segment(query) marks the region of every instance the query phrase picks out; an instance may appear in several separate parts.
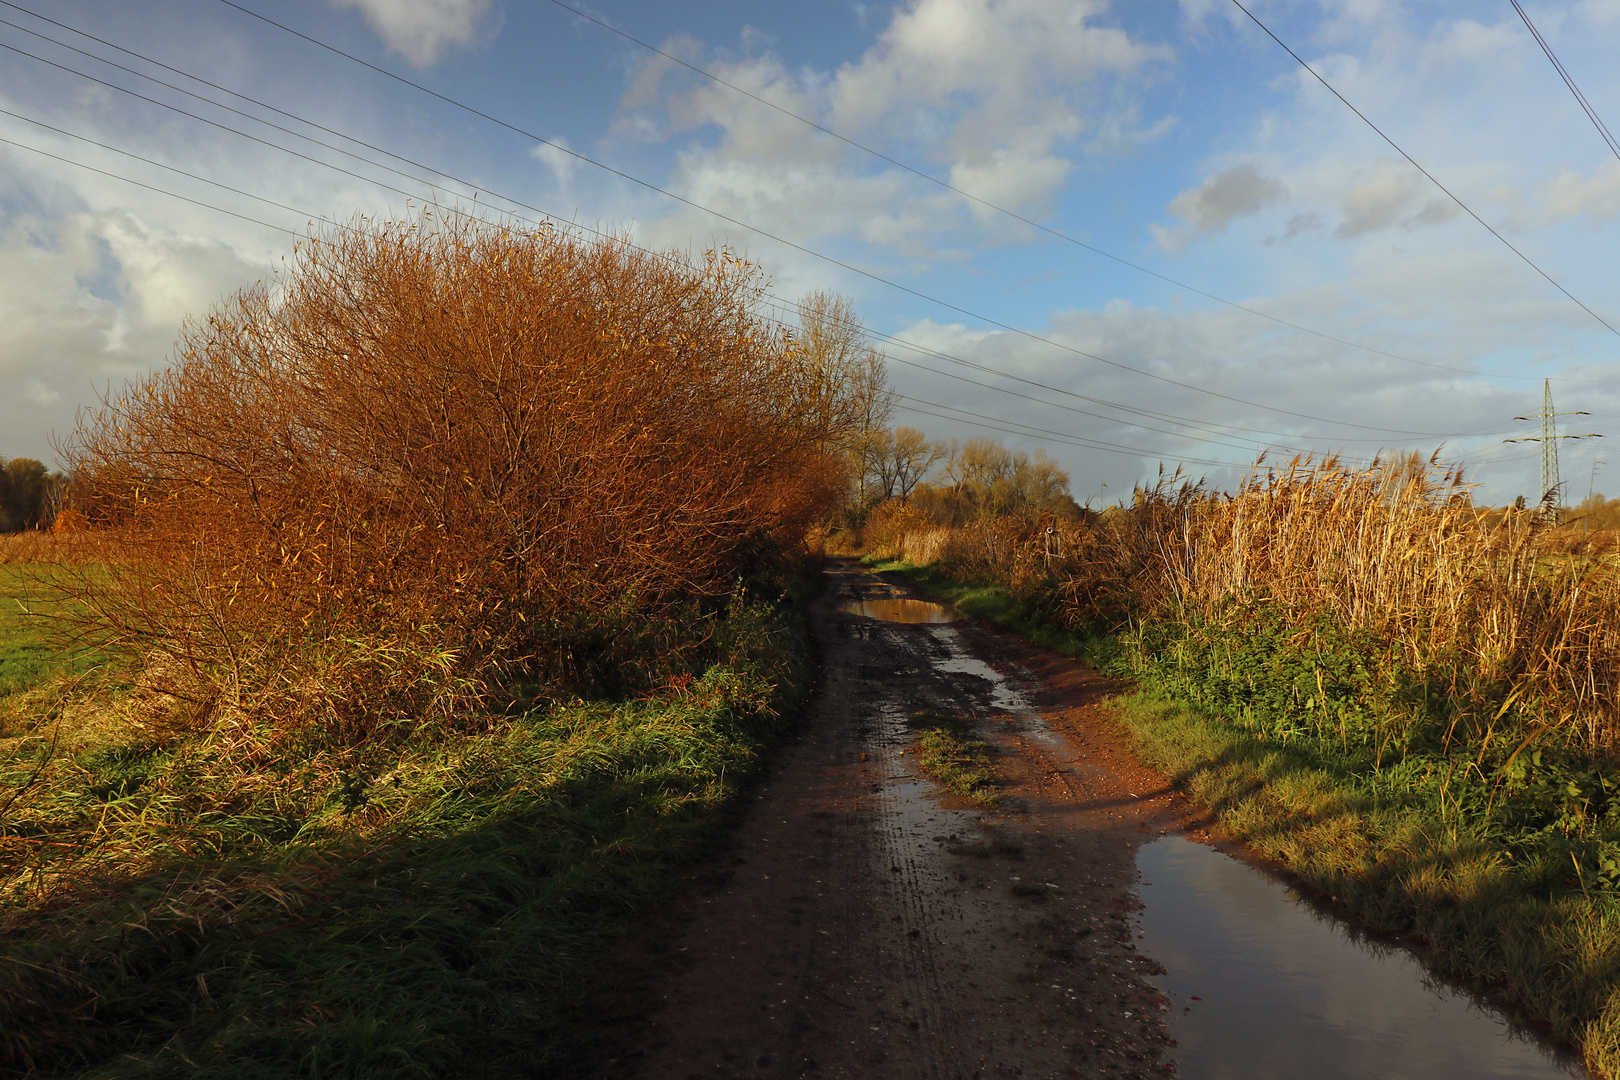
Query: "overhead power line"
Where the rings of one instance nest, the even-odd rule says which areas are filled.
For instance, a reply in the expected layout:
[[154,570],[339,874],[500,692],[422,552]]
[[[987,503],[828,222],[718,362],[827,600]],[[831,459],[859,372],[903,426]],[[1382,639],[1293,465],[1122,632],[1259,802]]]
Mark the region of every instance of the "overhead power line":
[[[945,419],[979,426],[1034,438],[1038,441],[1058,443],[1127,456],[1169,459],[1175,456],[1117,443],[1051,430],[931,402],[920,403],[962,414],[957,416],[927,413]],[[15,147],[67,165],[298,238],[309,234],[271,223],[117,173],[102,169],[17,141],[0,137],[0,144]],[[140,157],[5,110],[0,111],[8,115],[56,132],[217,187],[297,213],[303,213],[296,209],[164,164]],[[1230,463],[1191,457],[1175,458],[1183,463],[1237,468]],[[344,230],[343,224],[333,222],[333,226]],[[768,319],[782,326],[780,320]],[[305,215],[313,222],[314,215]]]
[[[0,5],[19,11],[90,41],[258,107],[285,118],[474,190],[479,190],[479,186],[429,165],[277,107],[259,99],[217,84],[64,23],[46,17],[7,0],[0,0]],[[283,133],[419,182],[426,181],[341,148],[154,77],[26,27],[1,19],[0,25],[8,26],[98,62]],[[509,196],[501,195],[506,201],[547,217],[558,217]],[[63,69],[99,82],[92,77],[68,67]],[[106,87],[123,90],[114,84],[102,82]]]
[[[1187,427],[1193,431],[1213,435],[1215,439],[1199,438],[1194,435],[1167,431],[1146,425],[1137,420],[1108,416],[1023,394],[1018,394],[1005,388],[982,383],[897,357],[897,361],[931,373],[968,382],[995,391],[1112,423],[1213,445],[1224,445],[1250,452],[1259,447],[1225,443],[1219,440],[1231,437],[1216,432],[1212,429],[1218,427],[1240,432],[1248,432],[1287,439],[1328,440],[1323,436],[1277,432],[1209,421],[1195,421],[1170,413],[1143,409],[1073,392],[1008,373],[987,365],[972,362],[889,335],[871,331],[871,335],[916,353],[937,358],[1078,400],[1089,402],[1104,408]],[[356,138],[338,130],[313,123],[297,115],[205,80],[198,79],[186,72],[99,38],[84,34],[71,26],[51,20],[44,20],[60,28],[207,86],[220,92],[252,103],[298,123],[309,125],[343,140],[363,146],[387,157],[395,159],[474,190],[475,186],[463,179]],[[114,68],[263,125],[280,132],[306,141],[400,176],[417,184],[424,181],[396,168],[270,122],[128,67],[124,66],[16,24],[0,20],[0,25],[7,25]],[[403,190],[297,152],[218,123],[117,85],[10,46],[4,46],[38,61],[175,112],[274,149],[280,150],[316,165],[327,168],[409,198],[418,198]],[[65,130],[19,114],[6,112],[15,118],[53,132],[188,178],[295,213],[305,213],[284,204],[198,175]],[[493,193],[499,198],[554,220],[562,220],[559,216],[510,197]],[[1407,432],[1412,436],[1423,438],[1465,437],[1476,433]],[[442,204],[431,198],[421,200],[426,204],[449,213],[463,213],[458,207]],[[1337,438],[1333,442],[1377,442],[1387,444],[1388,440],[1376,439]],[[1289,452],[1305,452],[1296,448],[1274,443],[1265,448]],[[576,223],[575,227],[597,235],[605,234]],[[266,224],[240,214],[231,214],[241,219]],[[6,6],[26,11],[17,5],[0,0]],[[661,253],[648,251],[649,255],[660,257]],[[210,204],[198,203],[218,210]],[[538,224],[517,214],[513,215]]]
[[[188,111],[181,110],[171,105],[143,95],[136,94],[126,88],[119,87],[115,84],[96,79],[86,73],[60,65],[25,51],[15,50],[15,47],[0,43],[0,48],[12,49],[23,55],[57,67],[61,70],[76,74],[100,85],[126,93],[139,99],[165,108],[192,119],[196,119],[225,131],[259,143],[273,149],[280,149],[301,159],[320,166],[330,168],[340,173],[365,182],[370,182],[383,189],[409,198],[413,197],[411,193],[404,190],[338,167],[328,162],[293,151],[236,129],[202,117]],[[118,154],[154,167],[158,168],[219,188],[223,190],[295,213],[305,214],[305,212],[268,198],[228,185],[220,183],[199,175],[111,145],[23,115],[7,110],[0,109],[0,114],[8,115],[19,120],[42,128],[64,137],[80,141],[112,153]],[[246,119],[263,124],[271,129],[311,141],[318,145],[365,163],[389,171],[414,182],[421,182],[419,178],[405,173],[398,169],[351,152],[318,140],[310,140],[308,136],[304,136],[287,128],[263,120],[248,113],[230,108],[212,100],[201,96],[170,83],[155,79],[153,77],[121,65],[113,64],[91,53],[76,49],[47,37],[43,39],[60,45],[84,56],[109,64],[117,69],[155,83],[159,85],[200,101],[226,109],[231,112]],[[986,365],[977,364],[934,350],[928,350],[897,338],[893,338],[889,335],[877,335],[873,336],[880,336],[886,340],[890,340],[903,347],[909,348],[921,354],[933,355],[941,359],[968,366],[1003,377],[1016,379],[1027,384],[1096,403],[1104,407],[1155,418],[1174,423],[1190,424],[1194,423],[1173,414],[1152,412],[1101,400],[1059,389],[1001,372]],[[444,178],[464,185],[471,188],[471,184],[459,178],[432,168],[395,155],[380,147],[373,147],[355,140],[341,132],[328,128],[324,128],[327,132],[347,141],[355,142],[360,145],[365,145],[386,156],[395,158],[417,166]],[[1113,417],[1108,417],[1082,410],[1076,410],[1058,403],[1042,402],[1038,399],[1028,395],[1015,395],[1046,404],[1051,404],[1061,408],[1065,408],[1112,423],[1120,423],[1129,426],[1141,426],[1129,420],[1123,420]],[[497,197],[528,209],[547,218],[556,219],[556,215],[549,214],[544,210],[496,193]],[[456,207],[440,203],[436,200],[431,198],[425,198],[424,203],[446,212],[459,213]],[[900,361],[933,373],[954,378],[960,378],[927,366],[905,361]],[[271,109],[279,114],[299,122],[304,122],[299,116],[277,109],[272,106],[263,106]],[[990,386],[988,384],[976,383],[976,385],[984,386],[1002,393],[1014,393],[1003,388]],[[1165,434],[1178,438],[1194,438],[1180,433],[1160,431]],[[0,19],[0,25],[8,25],[32,34],[35,33]],[[1288,436],[1275,432],[1261,432],[1265,434],[1287,437],[1299,438],[1299,435]],[[236,95],[228,89],[207,84],[222,92]],[[524,218],[520,215],[514,215],[533,224],[540,224],[532,219]],[[165,68],[185,77],[186,73],[172,68]],[[585,229],[596,235],[605,235],[598,230]],[[653,252],[638,248],[650,255],[656,256],[660,253]],[[110,46],[122,52],[130,52],[117,46]],[[1208,430],[1204,428],[1195,426],[1194,430]],[[1347,440],[1351,441],[1375,441],[1373,440]]]
[[1241,11],[1286,52],[1306,71],[1453,202],[1556,289],[1616,336],[1620,336],[1620,331],[1569,291],[1483,219],[1352,104],[1260,20],[1239,0],[1231,0]]
[[1518,0],[1509,0],[1558,74],[1593,124],[1612,153],[1620,160],[1620,145],[1576,84]]
[[[43,21],[102,45],[244,101],[251,103],[295,122],[320,130],[337,138],[360,146],[476,191],[478,186],[444,171],[360,139],[339,130],[315,123],[300,116],[241,93],[197,77],[178,68],[167,65],[134,51],[85,33],[67,24],[37,16]],[[134,69],[114,62],[31,29],[0,19],[0,25],[6,25],[113,68],[228,112],[282,133],[403,177],[415,183],[428,183],[419,177],[411,175],[389,165],[253,115]],[[274,149],[278,149],[316,165],[330,168],[340,173],[409,198],[413,197],[410,193],[394,187],[257,137],[253,136],[158,100],[54,62],[11,46],[0,45],[20,54],[147,102],[164,108]],[[1093,402],[1104,407],[1140,414],[1175,423],[1190,423],[1201,429],[1208,421],[1189,422],[1186,418],[1167,413],[1142,410],[1061,390],[1023,379],[984,365],[974,365],[987,372]],[[1371,427],[1343,421],[1333,421],[1296,414],[1306,418],[1348,427],[1382,431],[1392,435],[1404,435],[1416,438],[1445,438],[1473,433],[1422,432]],[[565,220],[560,216],[507,195],[490,192],[502,200],[548,218]],[[1244,430],[1271,436],[1296,439],[1305,438],[1328,440],[1327,436],[1310,436],[1236,427],[1236,430]],[[1360,438],[1336,438],[1329,441],[1337,442],[1388,442],[1381,437],[1376,439]],[[0,4],[33,15],[27,9],[6,0],[0,0]],[[429,198],[424,200],[427,204],[446,210],[451,209]],[[1079,350],[1069,350],[1108,363],[1115,363]],[[939,354],[942,358],[961,363],[965,362],[944,354]],[[1256,406],[1274,411],[1286,411],[1264,406]],[[1230,427],[1235,425],[1216,425]]]
[[[962,416],[945,416],[940,413],[930,413],[924,410],[909,410],[928,416],[937,416],[941,419],[950,419],[959,423],[973,424],[978,427],[987,427],[993,431],[999,431],[1018,436],[1032,437],[1039,442],[1053,442],[1053,444],[1064,444],[1089,450],[1101,450],[1106,453],[1117,453],[1131,457],[1170,458],[1175,456],[1167,453],[1157,453],[1147,450],[1098,439],[1087,439],[1087,437],[1052,431],[1046,427],[1036,427],[993,416],[987,416],[967,410],[960,410],[955,406],[943,405],[933,402],[918,402],[924,405],[930,405],[957,413]],[[306,235],[291,228],[287,228],[257,219],[214,204],[185,196],[169,189],[143,182],[127,176],[80,162],[61,155],[52,153],[13,139],[0,138],[0,144],[36,154],[78,168],[115,180],[164,195],[209,210],[214,210],[215,214],[224,214],[237,219],[294,236]],[[1223,468],[1242,468],[1227,461],[1214,461],[1203,458],[1177,458],[1188,465],[1208,465]],[[904,395],[898,395],[904,400],[917,400],[917,398],[908,398]],[[203,183],[215,183],[205,179]],[[250,194],[247,198],[259,198]],[[234,192],[236,188],[226,188]],[[15,115],[15,113],[6,113],[6,115]],[[159,168],[168,168],[162,164]],[[191,176],[191,172],[182,174]],[[963,415],[971,419],[962,419]]]
[[[907,411],[1006,433],[1032,438],[1036,441],[1073,446],[1127,456],[1177,460],[1181,463],[1221,468],[1243,468],[1236,463],[1198,457],[1159,453],[1142,448],[1040,427],[904,395],[898,396],[916,405],[901,405]],[[10,145],[56,161],[241,220],[299,237],[307,234],[280,226],[116,173],[98,168],[13,140],[0,138],[0,144]],[[315,217],[297,209],[209,179],[118,149],[8,111],[6,114],[43,128],[202,182],[303,215],[313,221]],[[1306,455],[1312,451],[1280,446],[1247,447],[1230,444],[1217,444],[1262,455],[1275,451]],[[978,385],[1005,393],[1013,393],[1002,388],[974,382]],[[1112,423],[1125,423],[1117,419],[1086,413]],[[1014,393],[1018,397],[1045,404],[1053,404],[1028,396]],[[922,404],[948,412],[940,413],[916,407]],[[1170,432],[1160,432],[1179,438],[1189,437]],[[788,325],[779,320],[766,318],[780,326]],[[341,223],[331,222],[333,227],[347,229]],[[593,230],[585,230],[599,235],[607,235]],[[937,374],[949,374],[924,368]],[[458,212],[452,207],[445,207],[452,212]],[[910,346],[925,352],[920,346]]]
[[1535,376],[1492,375],[1474,370],[1410,357],[1332,335],[1282,318],[1181,281],[1101,248],[961,188],[789,109],[633,35],[562,0],[549,0],[556,6],[621,38],[851,147],[980,206],[1010,218],[1052,237],[1179,288],[1281,326],[1341,345],[1403,362],[1480,377],[1516,379],[1531,379]]
[[[341,174],[408,198],[420,198],[424,204],[448,213],[461,213],[456,207],[442,203],[431,197],[423,197],[363,175],[337,166],[314,157],[297,152],[223,124],[150,97],[138,94],[116,84],[101,80],[72,68],[64,66],[0,42],[0,48],[10,49],[22,55],[84,78],[99,85],[125,93],[138,99],[164,108],[191,119],[195,119],[224,131],[274,149],[280,150],[315,165],[331,169]],[[1174,414],[1154,412],[1078,394],[1012,375],[986,365],[978,364],[935,350],[929,350],[890,335],[869,332],[874,336],[884,339],[922,354],[932,355],[951,362],[964,365],[1005,378],[1009,378],[1036,387],[1097,404],[1101,406],[1192,427],[1196,430],[1209,430],[1202,426],[1202,422],[1190,421]],[[24,122],[43,128],[61,136],[83,142],[99,148],[221,189],[248,198],[300,214],[306,213],[270,199],[207,178],[199,175],[78,134],[8,110],[0,110],[0,114],[9,115]],[[413,182],[424,182],[398,169],[321,141],[315,140],[284,127],[263,120],[243,111],[233,109],[184,89],[121,65],[110,64],[117,69],[129,73],[208,104],[223,108],[244,118],[264,125],[278,131],[313,142],[317,145],[393,173]],[[328,132],[340,138],[367,146],[386,156],[395,158],[417,166],[444,178],[472,188],[471,184],[452,175],[395,155],[381,148],[376,148],[353,139],[341,132],[327,128]],[[558,216],[498,193],[492,193],[504,201],[508,201],[550,219],[561,220]],[[1129,426],[1141,426],[1132,421],[1071,409],[1112,423],[1120,423]],[[946,372],[909,362],[900,361],[933,373],[955,378]],[[1259,433],[1287,438],[1310,437],[1297,434],[1289,435],[1278,432],[1263,431]],[[90,53],[62,45],[89,58],[111,63]],[[575,224],[580,228],[597,236],[606,236],[604,232]],[[991,387],[986,384],[977,384],[1004,393],[1014,393],[1000,387]],[[282,115],[303,122],[294,114],[274,110]],[[1179,438],[1194,438],[1180,433],[1161,432]],[[513,215],[532,224],[540,223],[518,214]],[[640,247],[636,248],[656,257],[660,254]],[[1042,402],[1061,408],[1069,408],[1058,403]],[[1429,433],[1426,437],[1445,437],[1438,433]],[[1385,441],[1349,439],[1336,441]],[[1014,395],[1026,397],[1033,401],[1041,400],[1025,395]],[[225,93],[234,93],[226,89],[215,87]],[[0,25],[16,25],[0,20]],[[44,38],[60,45],[52,39]]]
[[117,180],[247,222],[264,227],[296,237],[300,234],[296,231],[186,196],[115,173],[104,170],[16,141],[0,137],[0,143],[24,150],[106,177]]
[[[1155,271],[1002,207],[860,143],[683,60],[559,0],[551,0],[557,6],[631,42],[866,153],[994,211],[1001,213],[1050,235],[1175,286],[1258,317],[1339,344],[1400,361],[1484,378],[1503,379],[1532,379],[1536,376],[1488,373],[1409,357],[1330,335],[1222,297]],[[472,187],[476,186],[428,165],[200,77],[7,0],[0,0],[1,5],[109,48],[294,121],[410,165]],[[0,23],[193,97],[199,96],[22,26],[0,19]],[[339,153],[353,154],[212,100],[201,98],[220,108]],[[508,196],[500,196],[507,201],[546,216],[555,216]]]
[[[914,404],[901,406],[911,411],[959,422],[982,422],[974,426],[1003,425],[1000,429],[1015,434],[1039,433],[1037,436],[1048,436],[1040,441],[1055,441],[1092,449],[1129,456],[1158,458],[1162,460],[1174,457],[1120,444],[1102,443],[1095,440],[988,415],[899,393],[901,403],[910,402]],[[1178,459],[1181,463],[1227,468],[1243,468],[1233,463],[1208,459],[1184,457]],[[953,416],[927,412],[915,406],[927,406],[934,409],[943,409],[958,416]]]
[[[1232,432],[1269,436],[1274,438],[1318,440],[1340,444],[1353,442],[1376,443],[1387,446],[1391,440],[1385,439],[1332,437],[1274,431],[1206,420],[1195,420],[1177,415],[1138,408],[1080,393],[1034,380],[920,345],[903,338],[868,329],[869,336],[922,355],[929,356],[1055,394],[1159,422],[1174,423],[1223,438],[1237,437]],[[1065,404],[1022,394],[893,357],[896,361],[928,371],[1057,408],[1090,416],[1098,415]],[[1499,433],[1493,430],[1480,429],[1466,432],[1424,433],[1414,437],[1438,439],[1464,438]],[[1110,422],[1138,426],[1135,421],[1106,417]],[[1289,449],[1279,444],[1270,444],[1276,448]]]
[[805,255],[939,307],[1050,347],[1167,385],[1257,409],[1331,425],[1426,438],[1424,433],[1366,425],[1307,414],[1225,394],[1087,352],[928,294],[816,250],[702,204],[525,129],[356,56],[230,0],[218,0],[228,7],[442,102],[585,163],[597,169]]
[[[0,115],[8,116],[51,132],[176,174],[302,216],[304,212],[288,205],[128,151],[86,137],[6,109],[0,109]],[[51,154],[39,149],[6,140],[12,145],[94,171],[90,166]],[[138,182],[118,174],[102,173],[132,183]],[[151,188],[164,194],[176,195],[166,189]],[[224,213],[231,213],[217,207],[199,203]],[[242,219],[265,225],[269,224],[250,218]]]
[[[220,122],[196,114],[171,104],[77,70],[6,43],[0,41],[0,48],[37,61],[57,69],[146,102],[217,129],[300,159],[320,167],[329,169],[362,182],[399,194],[407,198],[421,198],[418,194],[409,192],[364,175],[242,131]],[[390,167],[323,143],[316,143],[376,167],[398,172]],[[238,114],[289,134],[298,134],[243,113]],[[198,96],[158,80],[151,80],[161,85],[193,97]],[[137,75],[141,74],[115,64],[113,66]],[[407,177],[419,183],[427,183],[415,177]],[[143,79],[152,77],[142,75]]]
[[917,368],[971,385],[993,390],[1020,399],[1121,425],[1178,439],[1187,439],[1207,445],[1241,450],[1251,452],[1262,447],[1255,444],[1246,445],[1222,441],[1220,437],[1201,439],[1138,422],[1122,421],[1116,418],[1009,390],[953,373],[939,371],[913,361],[891,355],[888,359],[903,365]]

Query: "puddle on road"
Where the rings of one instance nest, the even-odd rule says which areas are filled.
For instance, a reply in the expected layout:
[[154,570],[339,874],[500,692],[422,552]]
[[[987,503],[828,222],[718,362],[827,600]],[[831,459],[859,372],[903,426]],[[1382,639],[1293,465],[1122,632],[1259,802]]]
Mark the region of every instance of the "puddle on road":
[[849,613],[864,616],[886,622],[912,624],[943,624],[957,621],[963,616],[954,607],[910,598],[888,597],[850,600],[839,605],[839,610]]
[[1026,689],[1030,689],[1026,679],[1014,679],[996,670],[973,654],[956,630],[929,631],[940,652],[929,658],[929,663],[936,671],[970,676],[984,681],[989,687],[990,709],[1017,717],[1019,732],[1053,746],[1063,745],[1063,741],[1051,728],[1044,717],[1031,701]]
[[930,631],[938,651],[927,659],[929,664],[936,672],[965,675],[981,680],[989,686],[991,707],[998,711],[1018,714],[1029,712],[1031,707],[1026,695],[1006,677],[972,653],[956,630]]
[[1462,991],[1440,983],[1406,950],[1354,937],[1344,925],[1314,910],[1278,882],[1224,854],[1176,835],[1144,845],[1138,856],[1143,904],[1138,948],[1168,971],[1150,980],[1169,997],[1168,1021],[1180,1080],[1260,1080],[1306,1076],[1319,1080],[1342,1078],[1533,1078],[1588,1077],[1586,1071]]

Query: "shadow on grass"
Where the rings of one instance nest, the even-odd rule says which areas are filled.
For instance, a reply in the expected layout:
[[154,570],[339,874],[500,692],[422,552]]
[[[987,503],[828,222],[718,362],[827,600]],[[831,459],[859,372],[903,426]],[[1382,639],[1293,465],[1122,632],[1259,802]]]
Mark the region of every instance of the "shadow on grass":
[[[149,755],[138,760],[142,779],[95,794],[96,762],[132,757],[116,745],[64,755],[48,789],[0,828],[9,852],[35,851],[5,870],[16,894],[0,896],[0,1077],[588,1076],[588,1052],[579,1034],[609,947],[673,887],[681,869],[712,844],[811,685],[807,632],[801,621],[762,618],[737,668],[714,667],[666,700],[552,703],[469,734],[452,730],[378,754],[365,776],[345,772],[332,790],[312,786],[310,762],[267,762],[232,773],[233,752]],[[116,803],[114,834],[96,825]],[[122,859],[102,859],[105,844],[119,844]]]
[[5,1033],[0,1074],[38,1076],[430,1076],[514,1074],[566,1061],[585,967],[622,931],[625,914],[647,907],[682,866],[712,840],[729,788],[711,771],[627,760],[546,790],[544,798],[509,798],[494,816],[436,836],[395,836],[386,843],[279,852],[276,859],[168,863],[96,902],[10,927],[0,971],[0,1027]]

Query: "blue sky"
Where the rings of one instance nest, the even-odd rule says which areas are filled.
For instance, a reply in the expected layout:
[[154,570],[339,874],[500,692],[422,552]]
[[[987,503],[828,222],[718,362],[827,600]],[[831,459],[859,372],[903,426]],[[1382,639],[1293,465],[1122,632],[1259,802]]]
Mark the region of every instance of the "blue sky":
[[[0,139],[0,191],[0,454],[45,458],[100,389],[164,365],[182,321],[239,287],[274,275],[308,221],[400,212],[433,198],[510,209],[508,198],[585,226],[629,230],[639,243],[697,251],[726,244],[763,263],[785,303],[817,287],[845,292],[884,342],[909,423],[941,438],[992,434],[1023,449],[1046,448],[1070,471],[1078,499],[1112,498],[1166,463],[1230,487],[1259,451],[1372,453],[1444,446],[1496,502],[1537,488],[1536,448],[1510,443],[1550,377],[1559,408],[1588,410],[1570,430],[1613,434],[1620,419],[1620,339],[1465,214],[1227,0],[909,0],[900,4],[569,1],[590,16],[901,163],[1063,235],[1042,232],[695,74],[547,0],[241,0],[241,6],[510,125],[478,117],[216,0],[31,0],[0,11]],[[1620,166],[1507,3],[1265,0],[1249,9],[1504,238],[1603,319],[1620,327]],[[1579,0],[1525,6],[1600,116],[1620,126],[1620,0]],[[305,125],[309,121],[451,176],[397,175],[66,49],[64,43],[372,160],[381,155]],[[1567,490],[1605,489],[1605,441],[1562,444]],[[559,145],[690,200],[687,206],[558,151]],[[1296,330],[1201,295],[1207,292],[1306,329]],[[1174,285],[1069,241],[1073,239],[1181,283]],[[282,115],[187,79],[191,75],[257,100]]]

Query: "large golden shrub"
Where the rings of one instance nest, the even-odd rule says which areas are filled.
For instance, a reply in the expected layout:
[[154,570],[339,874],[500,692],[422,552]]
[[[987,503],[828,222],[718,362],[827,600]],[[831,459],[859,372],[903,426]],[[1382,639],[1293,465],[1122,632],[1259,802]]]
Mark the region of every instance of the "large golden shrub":
[[829,498],[836,471],[827,452],[853,422],[850,390],[762,317],[758,268],[724,252],[693,259],[642,251],[621,240],[584,240],[559,229],[426,219],[353,223],[300,246],[280,281],[243,290],[185,329],[174,365],[117,393],[84,420],[69,451],[80,511],[123,543],[124,560],[96,602],[96,628],[185,659],[195,671],[230,671],[291,641],[365,642],[370,665],[409,655],[404,678],[461,678],[503,667],[552,669],[571,627],[646,611],[677,598],[726,590],[741,553],[769,540],[793,540]]

